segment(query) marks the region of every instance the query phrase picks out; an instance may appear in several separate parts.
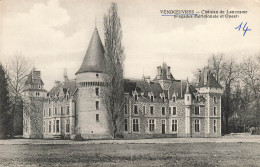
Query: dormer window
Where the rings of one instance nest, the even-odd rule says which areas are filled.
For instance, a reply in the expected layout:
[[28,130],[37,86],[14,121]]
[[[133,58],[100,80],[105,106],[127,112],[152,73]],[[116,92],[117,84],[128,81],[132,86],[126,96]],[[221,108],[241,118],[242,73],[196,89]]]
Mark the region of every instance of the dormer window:
[[135,101],[139,100],[138,99],[138,95],[136,93],[134,96]]
[[38,85],[38,88],[41,89],[41,85]]
[[176,96],[174,94],[173,98],[173,102],[176,102]]
[[199,102],[199,96],[196,96],[196,101]]
[[66,98],[67,102],[69,99],[69,95],[67,93]]
[[162,101],[165,102],[165,97],[162,97]]
[[97,78],[99,78],[99,74],[97,72],[96,77]]
[[151,96],[150,99],[152,101],[154,101],[154,96]]

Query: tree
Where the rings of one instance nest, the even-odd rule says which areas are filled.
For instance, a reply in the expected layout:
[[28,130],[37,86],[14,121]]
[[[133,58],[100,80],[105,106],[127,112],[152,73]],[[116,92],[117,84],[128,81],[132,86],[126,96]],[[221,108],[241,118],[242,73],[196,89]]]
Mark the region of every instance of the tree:
[[10,109],[9,100],[8,84],[6,74],[4,69],[1,63],[0,64],[0,139],[5,138],[7,137],[9,132],[10,132],[9,129],[10,114],[9,113]]
[[25,83],[26,77],[29,72],[29,62],[24,56],[20,55],[14,55],[16,56],[10,58],[6,65],[6,73],[8,81],[8,86],[10,95],[11,107],[11,122],[10,128],[12,133],[11,136],[13,136],[14,128],[14,114],[16,110],[20,110],[17,108],[22,107],[19,105],[22,98],[22,92],[25,85]]
[[236,79],[238,79],[240,69],[238,64],[231,58],[231,59],[224,62],[223,65],[223,76],[224,90],[224,94],[222,100],[222,105],[223,111],[225,118],[225,131],[228,135],[229,131],[229,121],[230,113],[232,110],[232,96],[231,96],[233,85],[231,84],[236,83]]
[[241,78],[245,85],[249,88],[250,88],[250,92],[252,93],[251,99],[250,97],[251,105],[253,105],[254,106],[253,109],[255,113],[255,120],[253,124],[253,126],[255,126],[259,127],[260,119],[260,106],[259,101],[260,83],[260,66],[259,68],[260,62],[260,56],[256,56],[254,57],[250,57],[243,61],[243,62],[240,66],[240,67],[242,70],[241,75],[242,73]]
[[121,27],[120,18],[118,15],[118,8],[116,3],[111,3],[111,6],[107,13],[104,17],[104,27],[105,49],[106,67],[105,72],[108,76],[106,80],[107,80],[107,86],[104,95],[104,104],[107,110],[108,114],[111,134],[113,138],[115,138],[119,130],[118,128],[122,126],[120,121],[123,113],[124,103],[124,85],[123,87],[124,82],[123,78],[124,68],[124,49],[121,42],[122,38],[122,31]]
[[223,54],[213,54],[211,58],[208,59],[208,65],[210,69],[214,74],[217,82],[220,83],[223,75],[223,69],[222,71],[223,63]]

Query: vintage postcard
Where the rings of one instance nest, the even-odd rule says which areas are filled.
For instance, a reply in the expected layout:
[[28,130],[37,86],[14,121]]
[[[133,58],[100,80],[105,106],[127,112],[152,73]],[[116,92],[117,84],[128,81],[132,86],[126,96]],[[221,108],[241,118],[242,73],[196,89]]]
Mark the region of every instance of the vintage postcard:
[[0,0],[0,166],[260,166],[260,18],[260,0],[216,0],[164,0],[99,0],[95,1],[87,0]]

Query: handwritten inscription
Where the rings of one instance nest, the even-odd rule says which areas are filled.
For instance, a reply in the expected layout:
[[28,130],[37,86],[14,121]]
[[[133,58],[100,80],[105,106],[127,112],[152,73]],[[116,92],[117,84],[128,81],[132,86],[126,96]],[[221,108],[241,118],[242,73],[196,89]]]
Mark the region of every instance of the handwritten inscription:
[[[247,25],[247,22],[246,22],[243,27],[244,34],[243,35],[244,37],[247,31],[251,31],[253,29],[249,29]],[[238,29],[239,32],[243,24],[243,22],[241,22],[241,24],[234,29]]]

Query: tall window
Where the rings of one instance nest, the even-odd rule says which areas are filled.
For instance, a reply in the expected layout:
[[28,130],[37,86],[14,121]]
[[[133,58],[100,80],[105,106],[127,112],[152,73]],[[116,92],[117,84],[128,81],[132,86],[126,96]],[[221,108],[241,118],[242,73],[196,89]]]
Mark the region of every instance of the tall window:
[[213,130],[215,134],[217,131],[217,120],[213,120]]
[[124,128],[125,126],[125,131],[128,131],[128,119],[124,119],[124,126],[125,124]]
[[138,95],[135,94],[134,97],[135,101],[139,100],[138,99]]
[[187,96],[187,101],[189,101],[189,96]]
[[99,110],[99,101],[96,101],[96,110]]
[[64,115],[63,107],[60,108],[61,112],[61,115]]
[[99,114],[96,114],[96,122],[99,122],[100,121],[99,116]]
[[124,108],[125,114],[127,114],[127,105],[125,105]]
[[195,106],[195,115],[199,115],[199,106]]
[[177,132],[177,120],[172,120],[172,132]]
[[217,108],[215,107],[214,106],[213,111],[214,116],[218,115],[217,114]]
[[138,114],[138,109],[137,105],[134,105],[134,114]]
[[154,111],[154,107],[152,106],[150,106],[150,114],[153,115]]
[[69,115],[70,113],[70,108],[71,107],[67,106],[66,115]]
[[48,111],[48,116],[51,116],[51,108],[49,108]]
[[46,113],[45,109],[43,109],[43,115],[45,118],[45,113]]
[[49,121],[49,133],[51,133],[51,121]]
[[171,107],[169,107],[169,115],[171,115]]
[[172,114],[175,115],[177,114],[177,108],[175,107],[173,107]]
[[154,96],[151,96],[151,101],[154,101]]
[[70,131],[70,120],[67,120],[66,123],[66,133],[69,133]]
[[57,109],[58,108],[54,107],[54,112],[53,110],[54,113],[52,114],[56,115],[57,113]]
[[59,124],[59,120],[56,120],[56,133],[59,133],[60,125]]
[[176,102],[176,96],[173,96],[173,102]]
[[214,101],[214,103],[217,103],[217,97],[213,97]]
[[99,87],[95,88],[95,92],[96,96],[99,96],[99,88],[97,88]]
[[151,132],[155,130],[155,123],[154,119],[150,119],[149,122],[149,131],[151,131]]
[[139,132],[139,120],[137,119],[133,119],[133,131],[135,132]]
[[165,107],[162,107],[162,115],[165,115]]
[[55,120],[53,120],[53,130],[52,128],[54,134],[55,132]]
[[43,128],[44,134],[46,132],[45,129],[46,128],[45,125],[45,121],[43,121]]
[[195,119],[195,132],[199,132],[200,130],[200,126],[199,128],[200,124],[200,123],[198,119]]
[[164,102],[165,101],[165,97],[162,97],[162,101]]
[[25,123],[25,130],[27,133],[28,129],[28,120],[26,120]]
[[196,96],[196,100],[198,103],[199,99],[199,96]]
[[146,106],[143,106],[143,113],[146,114]]

